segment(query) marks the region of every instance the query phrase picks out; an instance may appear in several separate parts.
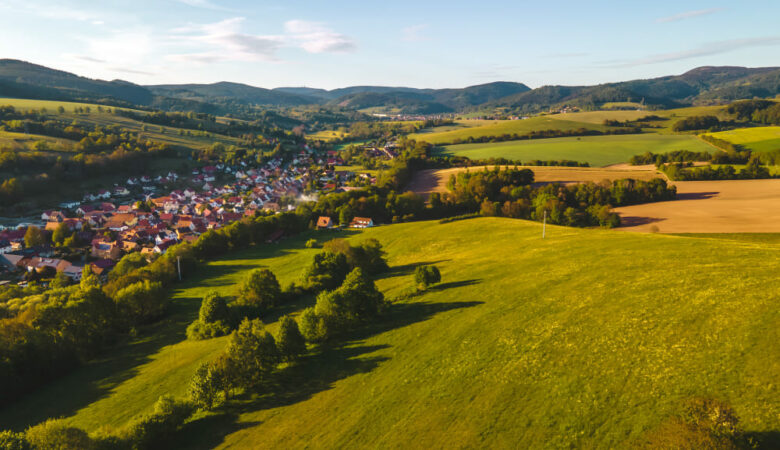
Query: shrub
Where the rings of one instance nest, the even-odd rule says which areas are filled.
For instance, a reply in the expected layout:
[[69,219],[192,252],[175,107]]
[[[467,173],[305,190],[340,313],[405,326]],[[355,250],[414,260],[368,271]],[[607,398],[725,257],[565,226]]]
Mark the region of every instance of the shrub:
[[230,317],[230,312],[226,300],[215,291],[211,291],[203,298],[199,313],[199,320],[204,323],[212,323],[220,321],[228,322]]
[[299,328],[306,341],[315,343],[323,341],[328,337],[327,326],[324,319],[317,314],[314,307],[309,307],[302,312],[299,318]]
[[310,248],[308,249],[315,248],[317,245],[318,244],[316,239],[308,239],[305,244],[305,248]]
[[18,433],[10,431],[4,431],[0,433],[0,449],[5,450],[32,450],[32,446],[25,437],[25,433]]
[[220,377],[216,376],[214,366],[209,363],[202,363],[197,369],[191,380],[189,390],[189,395],[192,402],[198,407],[205,410],[210,410],[217,405],[220,399],[219,394],[223,388]]
[[25,433],[26,438],[33,448],[43,450],[86,450],[95,448],[95,442],[90,438],[86,432],[78,428],[68,426],[62,419],[51,419],[38,425],[29,428]]
[[148,449],[168,447],[167,442],[192,414],[195,408],[192,402],[176,400],[170,396],[165,395],[160,397],[155,405],[152,413],[136,419],[127,426],[124,431],[124,437],[133,449]]
[[441,281],[441,275],[439,270],[436,266],[431,265],[427,266],[418,266],[415,270],[415,281],[418,287],[423,290],[429,286],[437,283]]

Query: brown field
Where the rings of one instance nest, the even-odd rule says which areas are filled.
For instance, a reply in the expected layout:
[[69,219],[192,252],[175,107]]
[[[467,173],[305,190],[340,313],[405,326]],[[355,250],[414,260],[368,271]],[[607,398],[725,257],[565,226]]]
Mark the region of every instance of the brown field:
[[[536,182],[543,183],[559,182],[564,183],[599,182],[606,179],[611,180],[626,178],[645,180],[664,176],[652,166],[633,166],[621,164],[612,166],[599,168],[563,167],[551,166],[522,166],[533,170]],[[434,169],[417,172],[408,189],[421,195],[428,195],[433,192],[447,192],[446,184],[451,175],[467,170],[474,171],[479,171],[487,167],[491,169],[496,166],[477,166],[466,168]]]
[[615,209],[620,215],[624,225],[620,230],[644,232],[657,231],[663,233],[728,233],[751,232],[780,232],[780,179],[762,180],[692,181],[674,183],[678,190],[678,199],[674,201],[629,206]]

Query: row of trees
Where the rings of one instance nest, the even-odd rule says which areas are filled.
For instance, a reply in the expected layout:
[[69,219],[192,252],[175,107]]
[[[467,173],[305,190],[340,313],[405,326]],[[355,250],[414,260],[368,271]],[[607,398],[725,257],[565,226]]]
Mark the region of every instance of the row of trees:
[[734,102],[727,107],[727,112],[735,116],[740,120],[745,120],[768,125],[776,125],[780,124],[780,103],[769,100],[753,99],[755,100],[749,100]]
[[675,197],[676,191],[673,186],[668,186],[664,180],[658,179],[643,181],[628,179],[599,183],[583,183],[569,186],[550,184],[535,188],[531,186],[533,175],[529,169],[497,168],[478,172],[462,172],[448,181],[450,192],[445,194],[434,193],[431,197],[431,208],[443,217],[476,212],[486,215],[542,220],[546,211],[550,223],[572,226],[599,226],[612,227],[619,225],[619,217],[610,210],[614,206],[669,200]]
[[684,163],[674,163],[660,167],[667,175],[671,179],[677,181],[725,180],[750,179],[762,179],[771,178],[771,175],[767,167],[763,165],[758,157],[753,157],[744,168],[738,171],[734,166],[730,165],[695,167],[686,166]]

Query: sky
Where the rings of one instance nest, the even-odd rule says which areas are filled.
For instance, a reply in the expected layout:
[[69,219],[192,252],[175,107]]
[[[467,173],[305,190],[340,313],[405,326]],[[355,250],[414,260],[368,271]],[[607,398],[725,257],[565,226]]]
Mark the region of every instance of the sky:
[[0,58],[19,59],[97,79],[121,79],[141,84],[206,83],[232,81],[261,87],[302,86],[330,89],[358,85],[407,86],[425,88],[462,87],[496,81],[517,81],[532,87],[557,84],[584,85],[678,74],[703,65],[780,66],[780,1],[572,1],[480,1],[396,0],[392,1],[288,0],[281,1],[205,0],[0,0]]

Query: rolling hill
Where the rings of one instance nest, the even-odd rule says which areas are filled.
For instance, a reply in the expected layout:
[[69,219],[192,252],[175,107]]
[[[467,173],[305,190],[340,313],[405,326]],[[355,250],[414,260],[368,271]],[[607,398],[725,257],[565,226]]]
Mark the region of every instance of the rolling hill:
[[770,97],[780,94],[780,68],[710,67],[700,67],[679,75],[590,86],[544,86],[534,89],[517,82],[496,82],[456,89],[424,89],[405,87],[355,86],[329,90],[300,87],[287,87],[268,89],[224,81],[211,84],[194,84],[142,86],[120,80],[95,80],[17,60],[3,59],[0,63],[0,96],[62,100],[73,100],[145,106],[166,110],[188,110],[225,114],[237,105],[292,106],[319,104],[359,110],[409,114],[426,114],[502,110],[512,112],[537,112],[563,105],[596,108],[605,103],[641,102],[645,105],[663,108],[715,103],[744,98]]
[[[776,445],[780,421],[780,365],[776,279],[776,243],[638,234],[548,226],[547,239],[541,240],[539,223],[497,218],[482,218],[442,224],[421,222],[378,227],[353,235],[351,239],[377,238],[386,249],[391,270],[376,282],[389,299],[408,291],[413,284],[411,272],[419,264],[435,264],[442,270],[443,282],[419,296],[396,302],[385,320],[356,332],[344,343],[325,346],[279,374],[272,390],[239,398],[227,408],[195,417],[176,439],[181,447],[297,448],[315,442],[318,447],[340,448],[459,447],[514,447],[519,442],[530,448],[627,448],[679,411],[684,401],[696,395],[716,398],[731,405],[748,435],[768,449]],[[50,416],[64,415],[68,422],[90,431],[123,426],[131,416],[148,411],[161,394],[185,395],[189,379],[199,363],[215,357],[225,346],[226,338],[187,342],[183,330],[197,314],[200,299],[211,288],[230,295],[247,271],[261,266],[273,270],[284,284],[296,280],[317,249],[304,249],[304,242],[314,235],[326,240],[334,235],[311,232],[277,245],[245,249],[213,262],[176,289],[174,315],[156,328],[156,337],[135,342],[2,411],[0,422],[19,429]],[[283,312],[296,311],[309,303],[286,305]],[[276,315],[264,318],[270,329],[275,329]]]

